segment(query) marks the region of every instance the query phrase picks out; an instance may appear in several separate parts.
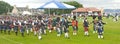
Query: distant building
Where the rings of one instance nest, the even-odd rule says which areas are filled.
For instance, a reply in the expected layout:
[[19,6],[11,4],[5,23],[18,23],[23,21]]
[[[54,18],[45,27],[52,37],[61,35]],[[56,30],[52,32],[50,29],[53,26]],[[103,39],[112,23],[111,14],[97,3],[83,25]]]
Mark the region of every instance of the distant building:
[[101,13],[101,10],[98,9],[94,7],[90,7],[86,8],[79,8],[72,11],[73,14],[79,14],[77,15],[81,14],[85,14],[92,15],[92,13],[96,14],[97,13]]
[[23,7],[16,7],[16,5],[15,5],[12,11],[12,14],[15,15],[24,15],[22,14],[26,15],[24,14],[28,15],[32,15],[41,14],[43,13],[43,10],[35,9],[29,9],[29,6]]

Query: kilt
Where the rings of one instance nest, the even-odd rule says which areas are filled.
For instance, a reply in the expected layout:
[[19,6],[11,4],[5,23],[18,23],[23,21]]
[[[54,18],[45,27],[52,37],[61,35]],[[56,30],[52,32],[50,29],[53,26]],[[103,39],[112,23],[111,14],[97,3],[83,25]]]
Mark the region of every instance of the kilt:
[[84,27],[84,31],[88,31],[88,27]]
[[72,26],[74,31],[77,31],[78,29],[78,27],[76,26]]
[[1,26],[0,24],[0,30],[4,29],[3,28],[2,24]]
[[102,30],[103,32],[102,27],[103,26],[99,26],[98,29],[98,34],[102,34]]
[[18,32],[18,26],[15,26],[14,29],[15,32]]
[[7,26],[5,24],[3,27],[4,30],[7,30]]

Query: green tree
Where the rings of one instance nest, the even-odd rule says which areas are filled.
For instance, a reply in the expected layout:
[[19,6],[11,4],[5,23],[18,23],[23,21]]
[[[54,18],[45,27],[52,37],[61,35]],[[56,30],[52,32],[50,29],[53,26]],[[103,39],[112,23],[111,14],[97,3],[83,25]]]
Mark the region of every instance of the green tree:
[[8,11],[11,12],[13,7],[9,4],[3,1],[0,1],[0,14],[4,14],[3,13],[7,14]]
[[83,7],[83,5],[75,1],[72,1],[68,2],[63,2],[65,3],[76,7],[77,8]]

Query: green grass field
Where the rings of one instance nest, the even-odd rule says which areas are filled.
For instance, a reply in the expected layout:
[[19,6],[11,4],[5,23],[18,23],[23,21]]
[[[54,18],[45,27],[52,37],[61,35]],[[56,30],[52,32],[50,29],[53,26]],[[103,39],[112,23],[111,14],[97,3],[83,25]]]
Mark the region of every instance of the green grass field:
[[[71,27],[69,28],[70,32],[69,31],[70,39],[68,39],[64,38],[64,34],[61,35],[63,36],[58,37],[56,36],[56,32],[54,31],[51,33],[47,33],[47,35],[42,35],[43,39],[42,40],[38,40],[38,37],[37,36],[33,36],[32,32],[30,35],[26,35],[25,33],[25,37],[22,37],[20,33],[18,34],[20,35],[16,36],[15,35],[12,31],[11,35],[6,34],[2,33],[2,35],[0,32],[0,44],[120,44],[120,21],[116,22],[113,22],[112,18],[108,19],[104,18],[104,22],[108,22],[106,23],[108,24],[104,25],[104,39],[99,39],[97,38],[97,34],[93,34],[92,31],[93,31],[92,27],[92,23],[89,28],[89,32],[90,36],[88,37],[89,36],[84,36],[84,33],[82,23],[79,24],[79,28],[78,35],[74,36],[72,34],[72,28]],[[89,21],[93,21],[91,20],[89,19]]]

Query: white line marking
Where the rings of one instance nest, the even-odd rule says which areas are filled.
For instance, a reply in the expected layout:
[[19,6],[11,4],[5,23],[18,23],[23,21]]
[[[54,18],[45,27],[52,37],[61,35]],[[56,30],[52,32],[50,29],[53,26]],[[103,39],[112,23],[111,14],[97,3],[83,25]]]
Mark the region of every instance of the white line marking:
[[21,43],[16,41],[3,37],[2,38],[6,40],[7,40],[16,44],[23,44]]

